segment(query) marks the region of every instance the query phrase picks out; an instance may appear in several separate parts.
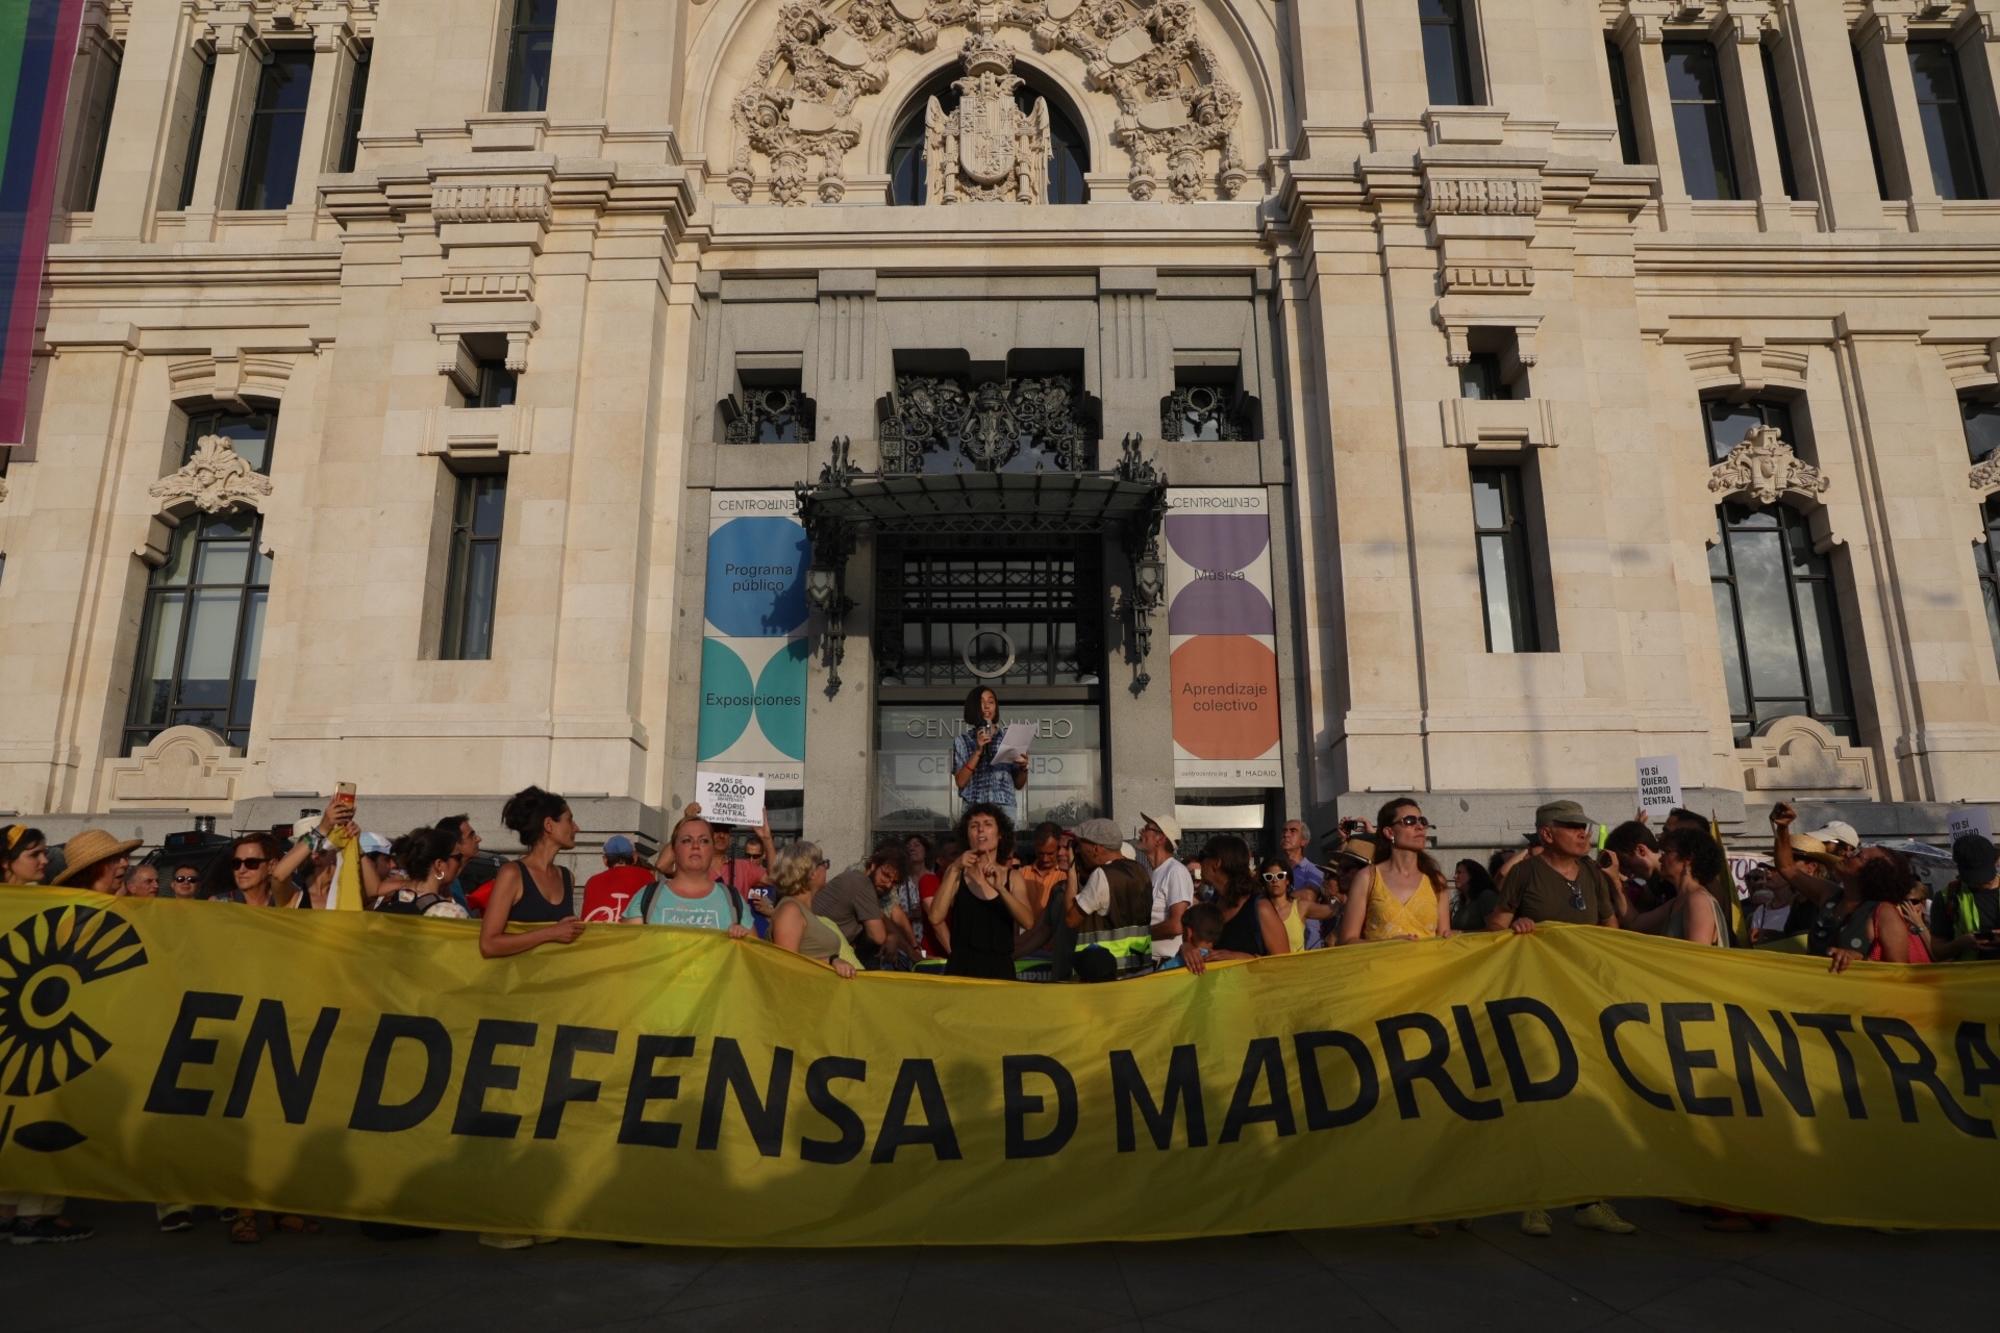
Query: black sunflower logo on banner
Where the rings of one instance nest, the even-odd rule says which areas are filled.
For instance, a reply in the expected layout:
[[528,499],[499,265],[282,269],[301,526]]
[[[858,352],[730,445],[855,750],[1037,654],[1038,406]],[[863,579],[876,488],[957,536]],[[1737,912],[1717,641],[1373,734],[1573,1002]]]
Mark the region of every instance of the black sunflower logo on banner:
[[147,956],[135,928],[115,911],[70,904],[35,914],[0,939],[0,1096],[27,1097],[51,1091],[91,1068],[110,1048],[111,1043],[77,1012],[76,1005],[84,986],[143,965]]

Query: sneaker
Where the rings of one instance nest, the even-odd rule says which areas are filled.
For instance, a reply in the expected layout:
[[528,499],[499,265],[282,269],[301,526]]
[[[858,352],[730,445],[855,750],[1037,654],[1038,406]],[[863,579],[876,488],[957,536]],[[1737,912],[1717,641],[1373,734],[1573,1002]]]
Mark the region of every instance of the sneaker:
[[191,1229],[195,1223],[190,1209],[178,1208],[165,1213],[158,1220],[158,1230],[164,1234],[183,1232]]
[[1440,1228],[1434,1223],[1424,1222],[1415,1224],[1410,1227],[1411,1234],[1418,1238],[1429,1240],[1439,1239],[1441,1235]]
[[1523,1235],[1540,1238],[1545,1238],[1551,1236],[1551,1223],[1548,1211],[1541,1209],[1534,1209],[1523,1213],[1520,1220],[1519,1228]]
[[9,1241],[14,1245],[61,1244],[91,1239],[95,1234],[94,1229],[61,1217],[45,1216],[36,1218],[18,1218]]
[[503,1250],[517,1250],[531,1248],[536,1242],[534,1238],[526,1235],[502,1233],[479,1233],[478,1242],[483,1246]]
[[1575,1224],[1579,1227],[1615,1235],[1627,1235],[1636,1233],[1639,1229],[1618,1215],[1608,1203],[1600,1201],[1578,1209],[1574,1217]]

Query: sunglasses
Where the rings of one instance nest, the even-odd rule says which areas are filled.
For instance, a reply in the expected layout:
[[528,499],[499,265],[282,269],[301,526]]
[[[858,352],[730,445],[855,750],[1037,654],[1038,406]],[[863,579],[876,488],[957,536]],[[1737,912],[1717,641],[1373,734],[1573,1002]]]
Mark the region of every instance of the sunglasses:
[[814,867],[821,869],[830,868],[831,862],[827,859],[821,858],[814,861]]
[[198,876],[191,874],[177,874],[172,877],[172,883],[179,884],[195,884],[199,882]]
[[1404,827],[1429,829],[1437,827],[1423,815],[1407,815],[1394,819],[1393,823]]
[[1274,883],[1283,881],[1289,878],[1288,872],[1281,871],[1263,873],[1262,878],[1265,883]]
[[268,862],[268,858],[257,857],[253,858],[232,858],[231,865],[233,870],[254,870],[263,868]]
[[1561,821],[1557,821],[1553,826],[1559,828],[1567,830],[1587,830],[1589,827],[1589,823]]

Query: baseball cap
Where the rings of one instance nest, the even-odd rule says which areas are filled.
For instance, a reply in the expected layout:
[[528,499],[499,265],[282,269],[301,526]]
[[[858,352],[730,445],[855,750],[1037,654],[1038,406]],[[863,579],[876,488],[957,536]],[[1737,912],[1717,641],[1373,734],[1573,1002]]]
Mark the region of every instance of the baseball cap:
[[1839,842],[1850,848],[1859,848],[1861,844],[1860,836],[1852,825],[1844,821],[1832,821],[1823,827],[1812,831],[1810,835],[1824,842]]
[[1077,839],[1111,850],[1120,848],[1124,840],[1118,826],[1110,819],[1097,818],[1083,821],[1073,831]]
[[367,855],[391,855],[391,841],[380,834],[365,832],[360,835],[359,843],[361,852]]
[[1169,842],[1177,846],[1182,840],[1183,835],[1181,827],[1173,816],[1154,816],[1141,811],[1142,826],[1147,823],[1156,826]]
[[1574,824],[1587,825],[1592,822],[1577,801],[1564,799],[1546,803],[1537,808],[1534,825],[1538,828],[1552,824]]
[[621,834],[614,834],[607,838],[603,844],[602,853],[607,856],[633,856],[635,852],[634,844],[630,838]]
[[1969,888],[1981,886],[1994,879],[1996,872],[1996,864],[2000,864],[2000,854],[1991,840],[1977,833],[1966,833],[1952,843],[1952,855],[1957,867],[1961,885]]

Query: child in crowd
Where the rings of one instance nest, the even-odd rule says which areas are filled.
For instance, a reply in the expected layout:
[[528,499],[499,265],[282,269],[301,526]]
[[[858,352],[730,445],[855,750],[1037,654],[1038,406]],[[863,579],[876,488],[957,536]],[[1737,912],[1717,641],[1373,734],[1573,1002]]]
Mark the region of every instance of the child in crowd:
[[[1196,953],[1205,960],[1218,945],[1225,925],[1221,910],[1211,903],[1198,903],[1189,907],[1182,918],[1182,931],[1186,940],[1193,944]],[[1185,968],[1182,959],[1178,954],[1163,961],[1157,970],[1162,971]]]

